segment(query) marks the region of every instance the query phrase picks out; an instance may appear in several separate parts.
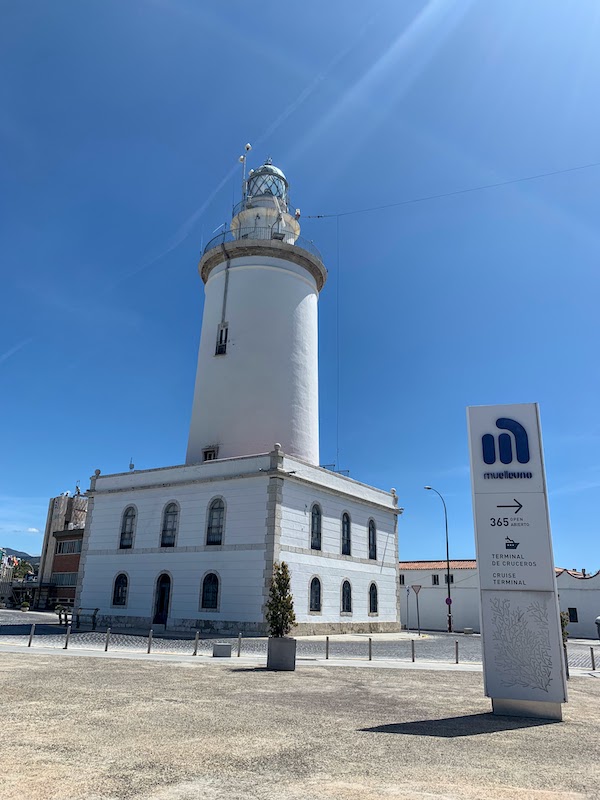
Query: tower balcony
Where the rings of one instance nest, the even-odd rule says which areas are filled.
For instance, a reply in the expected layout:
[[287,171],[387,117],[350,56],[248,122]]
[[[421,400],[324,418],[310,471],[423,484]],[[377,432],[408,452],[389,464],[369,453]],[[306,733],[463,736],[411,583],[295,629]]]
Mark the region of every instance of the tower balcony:
[[321,254],[313,242],[295,234],[284,226],[274,225],[268,227],[240,227],[223,231],[211,239],[204,248],[199,267],[201,276],[205,283],[214,266],[226,259],[232,259],[239,256],[252,255],[262,255],[285,258],[306,268],[314,276],[319,292],[326,281],[327,273]]

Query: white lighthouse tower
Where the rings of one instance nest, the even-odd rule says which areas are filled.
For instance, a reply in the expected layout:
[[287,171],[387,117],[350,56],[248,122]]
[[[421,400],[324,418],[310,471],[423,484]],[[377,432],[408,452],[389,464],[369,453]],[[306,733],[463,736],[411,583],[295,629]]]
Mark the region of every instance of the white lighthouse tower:
[[198,267],[206,289],[192,417],[186,463],[104,475],[98,468],[91,480],[75,607],[98,608],[98,625],[145,628],[160,624],[173,629],[230,634],[267,632],[267,609],[274,564],[283,561],[289,566],[296,621],[295,633],[378,632],[399,630],[399,585],[397,577],[397,516],[402,513],[395,490],[384,491],[319,466],[318,387],[318,297],[327,275],[318,251],[300,236],[299,213],[290,205],[287,178],[269,161],[250,173],[229,229],[207,244]]
[[300,237],[299,212],[290,209],[289,188],[284,174],[268,159],[260,168],[249,173],[242,200],[234,210],[230,228],[207,244],[198,268],[206,289],[193,407],[186,464],[269,452],[277,441],[285,452],[317,466],[319,462],[318,393],[318,295],[326,280],[326,271],[316,248]]

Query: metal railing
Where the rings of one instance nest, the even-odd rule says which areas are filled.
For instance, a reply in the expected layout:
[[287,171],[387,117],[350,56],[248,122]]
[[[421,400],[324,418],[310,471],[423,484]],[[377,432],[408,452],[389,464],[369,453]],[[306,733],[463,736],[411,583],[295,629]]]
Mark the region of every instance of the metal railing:
[[203,251],[203,255],[209,251],[229,242],[244,242],[249,243],[253,241],[280,241],[306,251],[323,263],[322,256],[313,242],[300,236],[294,239],[294,234],[282,226],[274,226],[270,227],[257,227],[239,228],[235,230],[224,230],[208,242]]

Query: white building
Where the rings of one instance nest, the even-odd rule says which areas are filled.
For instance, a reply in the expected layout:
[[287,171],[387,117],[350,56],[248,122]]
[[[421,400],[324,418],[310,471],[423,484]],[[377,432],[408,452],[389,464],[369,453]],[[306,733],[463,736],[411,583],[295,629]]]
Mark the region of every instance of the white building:
[[265,632],[265,607],[274,561],[289,563],[298,632],[399,630],[399,607],[397,571],[397,496],[394,489],[387,493],[319,467],[318,424],[318,295],[326,280],[326,271],[315,247],[299,237],[298,213],[290,213],[286,176],[269,162],[249,174],[242,202],[235,208],[230,230],[209,242],[198,267],[205,286],[205,303],[186,465],[102,476],[99,470],[92,479],[76,606],[100,609],[100,624],[138,627],[162,622],[174,629]]
[[[404,626],[415,630],[417,626],[416,596],[412,586],[419,586],[419,612],[421,629],[434,631],[447,629],[447,566],[445,561],[413,561],[399,563],[399,573],[401,617]],[[560,610],[569,614],[568,632],[572,638],[598,638],[595,620],[600,614],[600,571],[590,575],[583,571],[556,568]],[[476,632],[480,631],[479,612],[480,608],[477,563],[473,560],[450,560],[450,591],[452,602],[453,629],[458,632],[470,627]]]

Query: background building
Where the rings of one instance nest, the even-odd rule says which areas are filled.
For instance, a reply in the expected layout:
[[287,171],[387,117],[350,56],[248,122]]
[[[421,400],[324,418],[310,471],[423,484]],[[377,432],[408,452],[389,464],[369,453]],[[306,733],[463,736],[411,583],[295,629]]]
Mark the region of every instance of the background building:
[[[411,586],[420,584],[419,599],[420,622],[423,630],[441,631],[446,630],[446,561],[412,561],[399,563],[399,576],[402,622],[405,627],[416,629],[416,598]],[[569,635],[575,638],[597,638],[596,617],[600,616],[600,571],[588,576],[584,570],[580,571],[556,568],[560,610],[569,614]],[[453,624],[455,631],[461,631],[466,627],[480,632],[479,612],[480,608],[478,576],[476,560],[468,560],[450,560],[450,566]]]

